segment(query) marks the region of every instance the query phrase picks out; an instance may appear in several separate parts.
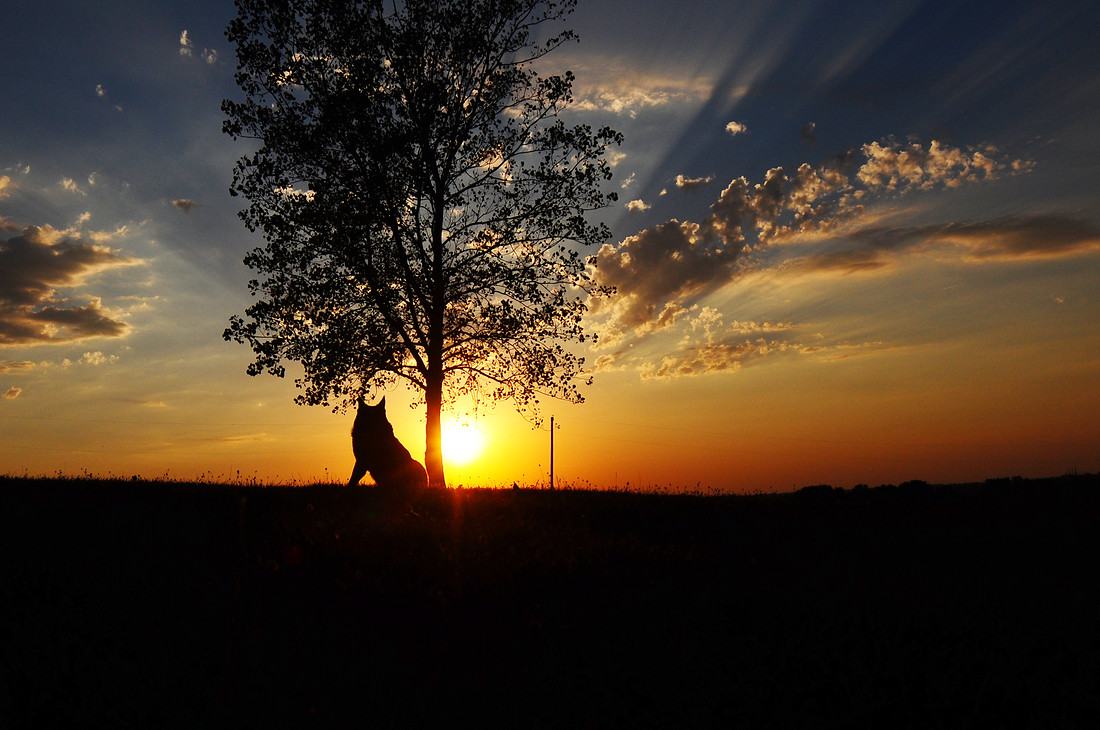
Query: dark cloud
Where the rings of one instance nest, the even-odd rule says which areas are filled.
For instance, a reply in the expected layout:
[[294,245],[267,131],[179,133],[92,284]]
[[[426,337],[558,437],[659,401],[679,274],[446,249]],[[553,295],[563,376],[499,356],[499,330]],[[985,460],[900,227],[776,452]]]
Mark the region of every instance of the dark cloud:
[[0,373],[16,373],[25,372],[34,369],[35,363],[28,361],[0,361]]
[[0,345],[12,345],[67,341],[99,336],[120,336],[127,331],[129,325],[115,320],[103,309],[101,300],[92,296],[85,306],[75,306],[57,293],[56,288],[78,286],[88,276],[108,267],[133,263],[132,259],[124,257],[104,246],[71,237],[47,226],[26,228],[22,235],[0,243]]
[[194,201],[190,199],[177,199],[172,201],[172,204],[179,209],[186,213],[190,213],[198,204]]
[[781,266],[781,270],[794,271],[834,271],[844,273],[852,273],[874,271],[888,265],[879,252],[868,249],[852,249],[815,254],[790,260]]
[[[727,246],[724,240],[715,234],[713,227],[687,222],[682,223],[674,219],[626,239],[617,247],[605,244],[596,257],[596,274],[598,282],[604,286],[616,287],[618,293],[614,300],[614,318],[620,326],[639,327],[658,319],[669,307],[678,307],[678,301],[712,288],[716,280],[729,280],[739,253],[738,249]],[[597,309],[603,305],[602,301],[596,303]]]
[[11,387],[5,392],[3,398],[11,400],[18,398],[22,393],[22,389],[17,387]]
[[780,266],[782,270],[802,272],[833,270],[850,272],[874,270],[888,265],[889,256],[917,250],[923,251],[935,249],[945,255],[955,253],[965,260],[1015,259],[1068,256],[1100,248],[1100,227],[1078,218],[1052,215],[1016,215],[978,222],[954,222],[940,225],[905,227],[870,227],[846,233],[841,240],[849,247],[789,259]]
[[929,233],[930,239],[962,245],[976,258],[1007,258],[1064,256],[1100,247],[1100,227],[1080,219],[1050,215],[1004,217],[983,222],[949,224]]

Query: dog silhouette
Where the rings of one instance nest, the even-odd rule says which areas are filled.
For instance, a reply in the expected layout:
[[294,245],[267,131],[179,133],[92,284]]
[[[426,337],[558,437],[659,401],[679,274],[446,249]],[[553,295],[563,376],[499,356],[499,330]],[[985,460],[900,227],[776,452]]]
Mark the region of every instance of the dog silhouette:
[[426,488],[427,476],[424,467],[411,457],[410,453],[394,435],[392,426],[388,421],[385,409],[385,397],[375,406],[367,405],[361,396],[358,400],[358,409],[351,433],[355,463],[348,486],[356,486],[368,471],[378,487]]

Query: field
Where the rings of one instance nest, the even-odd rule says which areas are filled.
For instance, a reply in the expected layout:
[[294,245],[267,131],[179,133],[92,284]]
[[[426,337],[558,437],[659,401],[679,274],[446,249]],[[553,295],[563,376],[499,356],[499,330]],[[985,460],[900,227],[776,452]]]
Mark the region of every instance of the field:
[[534,728],[693,727],[779,728],[1100,727],[1100,606],[1096,601],[1100,477],[1070,475],[1050,480],[1002,480],[972,485],[932,486],[921,483],[844,491],[815,486],[793,494],[731,497],[582,491],[468,490],[406,494],[323,486],[287,488],[67,479],[0,478],[0,727],[392,727],[463,725]]

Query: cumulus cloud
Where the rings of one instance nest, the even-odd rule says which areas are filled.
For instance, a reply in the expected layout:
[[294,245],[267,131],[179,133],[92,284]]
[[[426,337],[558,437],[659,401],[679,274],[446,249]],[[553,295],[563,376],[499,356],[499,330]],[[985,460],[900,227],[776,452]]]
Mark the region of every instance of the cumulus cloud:
[[677,189],[692,191],[708,185],[713,181],[714,177],[710,176],[693,178],[688,178],[681,174],[677,174],[674,182]]
[[[727,246],[721,238],[714,234],[713,227],[673,219],[628,238],[616,247],[605,243],[595,258],[595,274],[598,284],[616,288],[616,296],[609,301],[615,326],[633,328],[658,328],[663,324],[670,324],[669,314],[684,308],[683,303],[692,296],[712,289],[716,281],[729,281],[740,252]],[[598,300],[593,304],[593,312],[607,312],[608,301]]]
[[172,201],[172,204],[179,209],[186,213],[190,213],[192,209],[196,207],[197,203],[190,199],[177,199]]
[[[195,55],[195,47],[188,30],[184,29],[181,33],[179,41],[179,54],[184,57],[192,59]],[[210,66],[217,62],[218,54],[216,50],[212,49],[204,48],[198,57]]]
[[189,31],[185,29],[181,33],[179,41],[180,46],[179,48],[179,52],[181,56],[191,57],[193,54],[193,43],[189,36]]
[[93,243],[45,226],[26,228],[21,235],[0,243],[0,345],[13,345],[63,342],[101,336],[114,337],[126,334],[128,325],[115,319],[104,307],[99,297],[89,297],[83,306],[75,304],[58,293],[57,289],[79,286],[91,275],[106,268],[134,263],[134,261],[100,244]]
[[730,121],[725,127],[725,131],[732,136],[736,136],[742,134],[746,134],[748,130],[747,126],[743,123],[735,121]]
[[81,364],[93,366],[95,367],[116,362],[119,358],[115,355],[106,356],[102,351],[96,351],[94,352],[84,352],[80,360]]
[[8,389],[4,394],[5,399],[13,400],[19,397],[22,393],[22,389],[14,386]]
[[642,212],[650,209],[652,207],[640,199],[630,200],[626,205],[627,209],[631,212]]
[[[864,213],[864,204],[876,196],[904,194],[908,191],[955,187],[965,182],[986,181],[1027,168],[1002,158],[993,147],[957,148],[934,141],[927,147],[887,140],[866,145],[816,167],[804,163],[790,172],[781,167],[770,169],[757,184],[742,177],[732,180],[710,207],[710,214],[698,222],[672,220],[642,231],[616,245],[605,244],[593,260],[595,282],[616,289],[614,298],[592,302],[592,313],[613,333],[626,331],[642,334],[664,328],[670,313],[691,308],[700,298],[727,284],[755,258],[749,256],[777,242],[849,236]],[[1023,255],[1023,251],[1059,253],[1093,244],[1092,229],[1062,226],[1061,232],[1038,243],[1033,237],[1036,222],[1002,220],[995,226],[957,224],[937,230],[864,232],[864,241],[840,250],[812,251],[802,256],[801,267],[847,271],[872,270],[886,265],[879,253],[887,249],[889,240],[963,242],[976,255]],[[680,176],[677,181],[690,185],[697,182]]]
[[96,96],[102,98],[106,96],[106,92],[105,87],[101,84],[96,84],[95,90]]
[[[967,149],[956,148],[933,140],[927,149],[918,144],[903,145],[895,142],[883,143],[875,142],[863,146],[862,152],[866,160],[857,173],[858,181],[870,189],[884,187],[890,190],[909,188],[931,189],[938,186],[957,187],[965,182],[993,179],[1006,165],[997,160],[998,152],[993,146]],[[1020,170],[1025,161],[1018,160],[1010,164],[1014,170]]]

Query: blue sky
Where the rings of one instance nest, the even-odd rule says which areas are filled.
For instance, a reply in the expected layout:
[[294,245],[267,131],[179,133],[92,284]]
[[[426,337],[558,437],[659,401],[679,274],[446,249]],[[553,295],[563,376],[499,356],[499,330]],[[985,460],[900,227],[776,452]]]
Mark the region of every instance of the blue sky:
[[[582,39],[547,58],[547,70],[573,69],[577,77],[571,120],[616,127],[627,137],[614,156],[619,205],[603,214],[615,234],[601,254],[600,276],[620,287],[621,299],[596,305],[592,321],[605,343],[587,355],[597,372],[585,406],[560,406],[559,474],[600,484],[647,483],[744,489],[916,479],[948,480],[1100,469],[1100,308],[1095,283],[1100,273],[1100,55],[1093,46],[1100,8],[1090,2],[581,2],[570,22]],[[222,33],[234,10],[231,2],[46,2],[17,2],[5,10],[0,165],[0,472],[254,475],[266,479],[342,478],[350,466],[346,416],[294,406],[292,382],[245,376],[249,352],[220,338],[229,317],[247,306],[245,251],[261,243],[235,217],[241,202],[227,194],[233,163],[246,150],[221,133],[220,100],[235,95],[233,50]],[[487,443],[481,460],[450,475],[491,484],[537,480],[546,471],[545,439],[504,405],[473,423]],[[398,433],[416,454],[422,435],[422,411],[390,407]],[[778,198],[754,193],[770,179]]]

